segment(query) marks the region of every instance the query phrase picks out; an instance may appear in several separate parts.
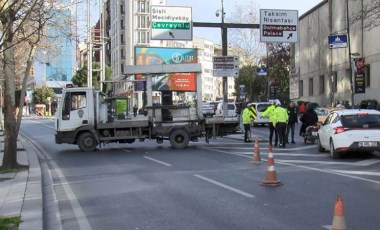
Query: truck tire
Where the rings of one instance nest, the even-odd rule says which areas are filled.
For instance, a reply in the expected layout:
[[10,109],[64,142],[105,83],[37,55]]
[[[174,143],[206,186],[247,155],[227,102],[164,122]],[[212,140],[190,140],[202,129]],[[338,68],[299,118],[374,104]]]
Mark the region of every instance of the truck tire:
[[182,149],[187,147],[189,142],[189,134],[183,129],[177,129],[173,131],[172,131],[170,135],[170,142],[172,147],[176,149]]
[[78,145],[81,150],[85,152],[90,152],[95,150],[98,144],[96,139],[94,135],[93,134],[89,132],[81,133],[78,139]]

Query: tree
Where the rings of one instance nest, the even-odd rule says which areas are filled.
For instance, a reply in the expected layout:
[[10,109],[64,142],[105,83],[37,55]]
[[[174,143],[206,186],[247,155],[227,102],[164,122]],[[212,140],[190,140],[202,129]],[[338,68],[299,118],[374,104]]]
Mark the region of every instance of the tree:
[[246,98],[251,101],[255,101],[262,100],[262,97],[265,96],[266,92],[266,78],[262,76],[258,76],[256,73],[256,68],[257,70],[258,66],[252,65],[248,65],[242,67],[239,72],[239,76],[235,81],[235,91],[237,92],[241,91],[239,89],[240,85],[244,85],[245,87]]
[[[55,22],[50,20],[56,16],[54,12],[61,7],[68,7],[51,0],[21,0],[17,1],[13,0],[0,0],[0,46],[1,66],[0,70],[4,80],[3,88],[4,98],[4,155],[3,159],[2,170],[16,169],[23,166],[18,165],[17,160],[17,140],[22,116],[21,112],[17,113],[17,111],[22,111],[22,107],[24,103],[24,97],[20,96],[16,102],[16,91],[20,90],[20,95],[24,95],[25,93],[27,79],[33,63],[36,49],[41,40],[45,37],[45,27]],[[60,16],[61,24],[64,18]]]
[[32,95],[34,103],[37,104],[45,104],[47,103],[46,100],[48,97],[53,98],[55,97],[55,93],[54,90],[46,86],[41,86],[43,87],[35,88],[35,89]]
[[[259,30],[255,29],[230,28],[228,31],[229,40],[229,44],[233,47],[237,47],[245,51],[245,53],[241,60],[248,65],[255,65],[259,60],[265,51],[265,45],[262,43],[260,43],[260,37]],[[231,13],[231,17],[226,19],[229,22],[234,23],[259,24],[259,18],[256,11],[259,7],[255,3],[253,0],[249,0],[246,4],[242,5],[235,4],[233,12]]]
[[[78,86],[81,87],[86,87],[87,85],[87,66],[84,66],[76,72],[72,79],[73,83]],[[100,72],[98,71],[93,71],[92,78],[93,76],[92,83],[92,84],[94,88],[99,90],[100,88]],[[105,66],[105,78],[106,82],[111,80],[112,70],[109,66]],[[103,86],[103,91],[107,96],[112,90],[112,83],[105,83]],[[98,69],[100,68],[100,64],[96,62],[95,61],[92,65],[93,69]]]
[[269,83],[273,83],[276,85],[278,94],[281,95],[282,99],[287,100],[289,96],[289,87],[290,65],[290,45],[287,43],[268,43],[268,56],[263,58],[262,62],[267,63],[268,73],[269,73],[268,77]]
[[353,15],[350,15],[350,23],[363,22],[363,29],[367,30],[368,31],[380,25],[380,0],[366,0],[364,5],[363,0],[349,0],[352,2],[356,3],[356,6],[350,8],[357,10],[351,14]]

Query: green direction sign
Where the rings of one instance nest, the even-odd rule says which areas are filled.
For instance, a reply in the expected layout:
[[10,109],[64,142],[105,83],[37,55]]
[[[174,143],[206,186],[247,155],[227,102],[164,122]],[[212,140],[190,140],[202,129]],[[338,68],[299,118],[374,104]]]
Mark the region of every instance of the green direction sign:
[[187,30],[191,29],[191,27],[190,23],[172,22],[156,22],[152,24],[152,28],[155,29],[164,29],[181,30]]
[[151,27],[151,40],[192,40],[192,8],[190,7],[164,6],[160,5],[152,5],[150,11]]

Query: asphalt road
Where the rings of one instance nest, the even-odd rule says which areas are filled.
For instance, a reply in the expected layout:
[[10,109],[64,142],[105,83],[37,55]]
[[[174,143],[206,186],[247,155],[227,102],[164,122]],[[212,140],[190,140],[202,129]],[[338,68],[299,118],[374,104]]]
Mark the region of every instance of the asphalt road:
[[[305,144],[297,135],[295,144],[289,144],[286,149],[273,149],[274,153],[276,176],[284,185],[276,187],[260,186],[267,174],[268,141],[259,142],[262,163],[252,165],[253,143],[243,143],[242,139],[218,138],[207,144],[202,140],[183,150],[171,149],[169,143],[158,145],[154,141],[138,142],[131,144],[109,144],[94,152],[88,153],[81,152],[76,145],[55,145],[54,140],[54,124],[52,120],[22,120],[21,132],[41,150],[40,161],[47,164],[44,174],[51,178],[49,206],[55,213],[45,216],[56,220],[45,220],[46,229],[57,229],[57,222],[61,229],[127,229],[135,230],[208,229],[228,230],[235,229],[285,229],[319,229],[330,229],[332,222],[336,195],[343,195],[346,222],[348,229],[380,230],[380,204],[378,200],[380,189],[380,154],[357,156],[352,154],[342,159],[332,160],[327,153],[318,153],[317,145]],[[267,139],[268,127],[255,127],[252,134]]]

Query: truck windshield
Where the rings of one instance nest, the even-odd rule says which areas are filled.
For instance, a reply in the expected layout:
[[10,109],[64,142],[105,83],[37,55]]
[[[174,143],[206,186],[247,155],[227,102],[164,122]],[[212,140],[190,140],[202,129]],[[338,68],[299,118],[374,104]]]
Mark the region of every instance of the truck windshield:
[[65,120],[69,120],[70,118],[70,112],[76,110],[84,108],[88,105],[87,104],[86,92],[71,92],[65,94],[64,103],[64,105],[62,109],[62,119]]

